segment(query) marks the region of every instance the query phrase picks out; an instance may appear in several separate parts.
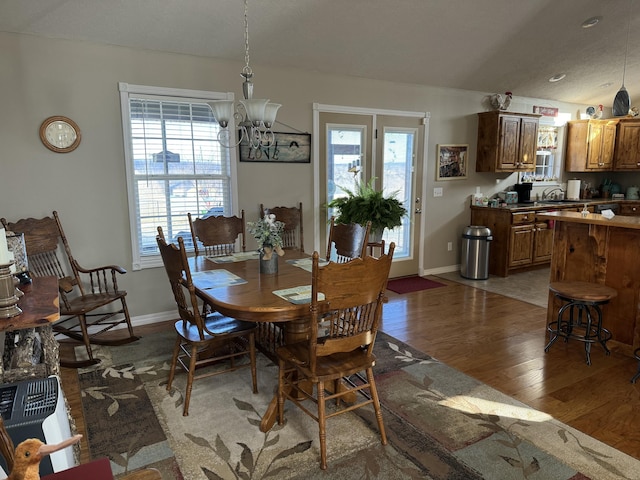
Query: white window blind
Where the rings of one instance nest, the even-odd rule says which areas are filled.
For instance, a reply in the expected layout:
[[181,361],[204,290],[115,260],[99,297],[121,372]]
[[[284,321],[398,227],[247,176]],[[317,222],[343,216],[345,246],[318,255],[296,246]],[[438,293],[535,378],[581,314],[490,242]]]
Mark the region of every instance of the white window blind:
[[209,214],[232,215],[237,201],[235,182],[235,165],[230,160],[236,151],[222,147],[217,140],[219,126],[206,102],[214,98],[227,98],[227,94],[156,89],[150,94],[148,88],[125,85],[124,91],[121,83],[121,100],[123,111],[123,125],[132,235],[133,270],[162,265],[156,243],[157,227],[161,226],[168,241],[175,242],[180,235],[191,248],[191,239],[187,213],[197,217]]

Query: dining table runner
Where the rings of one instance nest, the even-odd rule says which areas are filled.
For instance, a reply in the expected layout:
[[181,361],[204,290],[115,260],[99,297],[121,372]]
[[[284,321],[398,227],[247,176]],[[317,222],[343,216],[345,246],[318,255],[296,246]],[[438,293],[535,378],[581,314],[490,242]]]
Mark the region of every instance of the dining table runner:
[[221,287],[244,284],[248,283],[247,281],[225,269],[217,269],[215,270],[211,270],[193,273],[192,278],[193,280],[198,282],[198,288],[205,290]]

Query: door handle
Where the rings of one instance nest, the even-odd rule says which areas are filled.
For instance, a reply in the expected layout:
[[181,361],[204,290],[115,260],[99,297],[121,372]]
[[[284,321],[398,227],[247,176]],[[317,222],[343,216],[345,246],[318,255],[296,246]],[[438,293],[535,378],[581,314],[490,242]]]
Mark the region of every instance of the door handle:
[[419,214],[421,214],[422,213],[422,209],[420,208],[416,208],[414,212],[414,213]]

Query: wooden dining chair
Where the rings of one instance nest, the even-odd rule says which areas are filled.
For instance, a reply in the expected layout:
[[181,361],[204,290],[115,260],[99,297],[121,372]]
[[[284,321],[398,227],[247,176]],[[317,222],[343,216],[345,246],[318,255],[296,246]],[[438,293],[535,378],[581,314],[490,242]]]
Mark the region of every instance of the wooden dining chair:
[[[98,363],[100,359],[94,358],[91,345],[95,344],[116,346],[136,341],[139,337],[134,335],[126,300],[127,292],[118,288],[117,277],[127,272],[124,268],[114,265],[86,268],[80,265],[73,256],[57,212],[53,211],[52,216],[39,219],[28,218],[9,223],[5,218],[0,219],[6,230],[24,234],[29,270],[33,276],[57,276],[59,285],[61,320],[53,325],[53,331],[83,343],[87,352],[87,359],[61,359],[61,365],[67,367],[82,367]],[[119,325],[127,325],[122,335],[105,337],[101,335]]]
[[[327,468],[326,449],[326,419],[372,404],[383,444],[387,442],[373,371],[375,360],[373,348],[382,313],[384,296],[395,246],[392,242],[387,253],[378,258],[367,256],[344,263],[331,263],[319,268],[319,252],[314,252],[312,262],[312,283],[310,332],[307,341],[283,345],[276,350],[279,368],[278,385],[278,422],[283,425],[285,399],[290,401],[319,423],[320,455],[320,465],[323,470]],[[353,397],[356,392],[362,394],[365,398],[341,409],[340,399],[348,395]],[[343,384],[342,380],[363,371],[367,377],[349,386]],[[337,408],[327,413],[326,401],[336,400]],[[317,406],[317,412],[313,411],[302,402],[307,399],[312,400]],[[331,387],[332,394],[325,394],[325,387]],[[324,300],[319,299],[320,293],[324,294]],[[309,381],[315,388],[308,389]],[[364,394],[367,389],[370,395]]]
[[264,214],[275,214],[276,220],[284,222],[284,231],[282,236],[284,249],[297,249],[304,253],[303,236],[303,224],[302,203],[300,202],[298,207],[285,207],[281,206],[269,208],[266,208],[260,203],[260,218],[264,218]]
[[207,256],[223,256],[230,255],[236,252],[236,246],[239,241],[242,253],[246,250],[245,214],[243,209],[240,216],[209,216],[205,218],[193,218],[191,213],[187,213],[189,221],[195,253],[197,255],[203,254]]
[[[194,381],[247,367],[251,369],[253,393],[257,393],[257,382],[255,336],[256,327],[254,323],[241,321],[224,316],[217,312],[211,312],[204,316],[200,310],[199,300],[196,294],[182,237],[178,237],[178,246],[166,243],[162,229],[158,227],[157,242],[177,306],[180,319],[174,325],[177,335],[172,358],[167,386],[167,390],[171,389],[177,365],[187,372],[187,382],[184,402],[183,415],[187,416]],[[217,368],[208,368],[196,377],[196,370],[219,363],[224,360],[229,360],[229,366],[223,369]],[[245,364],[237,364],[236,359],[248,355],[250,362]]]
[[385,253],[385,241],[386,240],[382,239],[378,242],[367,242],[367,253],[368,255],[376,257]]
[[371,222],[367,222],[365,226],[355,223],[343,224],[339,223],[335,223],[335,217],[332,216],[330,220],[330,227],[328,239],[328,244],[326,256],[326,261],[333,260],[339,263],[343,263],[355,258],[364,258],[366,255]]

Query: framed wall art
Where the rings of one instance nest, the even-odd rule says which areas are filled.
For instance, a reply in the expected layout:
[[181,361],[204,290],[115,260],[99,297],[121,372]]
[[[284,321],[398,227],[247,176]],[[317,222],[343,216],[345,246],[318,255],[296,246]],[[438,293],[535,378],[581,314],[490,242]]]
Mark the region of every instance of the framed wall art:
[[439,144],[437,147],[437,165],[436,180],[454,180],[467,178],[468,164],[468,144]]
[[271,145],[257,148],[250,146],[246,140],[240,143],[239,148],[240,162],[260,162],[283,163],[310,163],[310,150],[311,134],[303,133],[288,133],[274,132],[274,140]]

